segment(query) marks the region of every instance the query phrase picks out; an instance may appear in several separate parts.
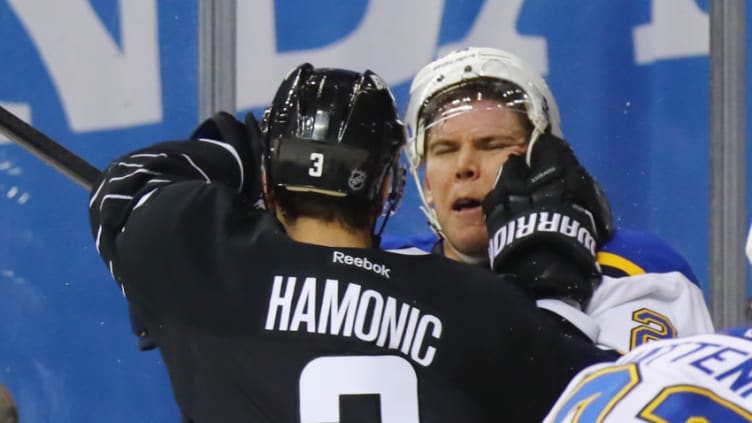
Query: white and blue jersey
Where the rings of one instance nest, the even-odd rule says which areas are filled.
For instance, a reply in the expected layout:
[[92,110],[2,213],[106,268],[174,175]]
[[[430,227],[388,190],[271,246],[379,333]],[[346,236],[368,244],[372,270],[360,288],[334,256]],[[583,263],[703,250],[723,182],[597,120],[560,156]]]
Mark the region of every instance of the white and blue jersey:
[[752,340],[720,334],[708,334],[679,339],[648,343],[633,350],[614,363],[594,365],[582,371],[574,378],[544,421],[545,423],[678,422],[740,423],[752,421]]

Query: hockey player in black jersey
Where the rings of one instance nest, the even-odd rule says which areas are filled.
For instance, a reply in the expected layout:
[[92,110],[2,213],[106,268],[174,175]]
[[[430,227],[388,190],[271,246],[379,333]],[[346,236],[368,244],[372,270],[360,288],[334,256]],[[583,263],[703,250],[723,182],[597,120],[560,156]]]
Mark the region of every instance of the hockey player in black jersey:
[[[375,222],[385,206],[391,211],[401,196],[403,174],[397,159],[406,138],[390,92],[376,74],[314,68],[306,63],[292,71],[281,85],[260,130],[252,114],[246,118],[247,137],[222,139],[218,124],[233,118],[222,114],[198,131],[199,139],[162,143],[131,153],[111,163],[91,195],[90,218],[97,249],[129,300],[138,306],[161,351],[181,412],[195,422],[443,422],[540,421],[570,378],[583,367],[612,357],[582,340],[561,335],[559,323],[540,312],[510,276],[491,273],[433,255],[411,256],[381,251],[375,243]],[[269,211],[259,207],[262,167]]]

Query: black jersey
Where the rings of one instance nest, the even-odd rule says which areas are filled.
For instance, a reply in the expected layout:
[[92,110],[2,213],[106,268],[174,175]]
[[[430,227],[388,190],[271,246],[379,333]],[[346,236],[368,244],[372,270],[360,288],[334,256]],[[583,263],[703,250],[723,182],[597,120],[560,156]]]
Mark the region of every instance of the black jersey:
[[[92,220],[98,245],[109,244],[103,255],[130,301],[137,304],[162,353],[180,409],[195,422],[373,422],[392,423],[435,422],[540,421],[572,376],[582,367],[611,357],[590,344],[560,335],[555,322],[502,276],[433,255],[410,256],[373,249],[332,248],[292,242],[270,212],[255,210],[244,194],[222,182],[187,180],[159,183],[144,177],[143,187],[133,190],[134,196],[109,191],[106,183],[93,195],[114,208]],[[101,230],[99,218],[125,221],[118,231]],[[128,211],[119,210],[118,201],[129,202]],[[105,177],[118,177],[112,169]]]

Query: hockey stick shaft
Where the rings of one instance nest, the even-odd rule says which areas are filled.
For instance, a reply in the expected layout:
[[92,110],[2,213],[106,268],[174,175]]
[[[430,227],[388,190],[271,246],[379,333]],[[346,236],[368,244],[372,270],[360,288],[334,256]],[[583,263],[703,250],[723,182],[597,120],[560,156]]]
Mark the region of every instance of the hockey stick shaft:
[[0,105],[0,131],[12,141],[19,145],[87,190],[90,191],[95,181],[100,175],[101,171],[86,161],[46,135],[25,122],[4,108]]

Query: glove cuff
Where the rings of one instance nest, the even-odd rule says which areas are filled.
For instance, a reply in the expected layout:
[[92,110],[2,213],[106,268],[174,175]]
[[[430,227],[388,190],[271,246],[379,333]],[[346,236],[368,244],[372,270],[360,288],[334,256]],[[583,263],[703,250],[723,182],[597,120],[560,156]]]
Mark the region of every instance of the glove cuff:
[[536,299],[549,298],[572,298],[584,307],[591,297],[595,286],[601,279],[600,267],[596,259],[596,243],[593,233],[592,219],[581,209],[568,205],[553,208],[529,210],[509,220],[502,226],[493,230],[493,217],[487,221],[489,225],[489,260],[495,273],[515,273],[527,286],[523,287]]
[[[591,258],[595,263],[597,243],[595,238],[592,218],[586,210],[572,205],[565,205],[557,207],[542,207],[525,211],[510,219],[503,218],[498,219],[493,215],[487,217],[486,221],[489,234],[489,259],[492,263],[508,251],[513,251],[528,243],[534,243],[540,239],[544,242],[549,242],[567,247],[574,247],[577,256],[583,256],[582,259]],[[494,223],[499,220],[506,222],[500,227]]]

